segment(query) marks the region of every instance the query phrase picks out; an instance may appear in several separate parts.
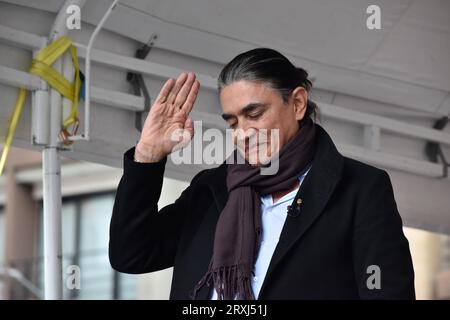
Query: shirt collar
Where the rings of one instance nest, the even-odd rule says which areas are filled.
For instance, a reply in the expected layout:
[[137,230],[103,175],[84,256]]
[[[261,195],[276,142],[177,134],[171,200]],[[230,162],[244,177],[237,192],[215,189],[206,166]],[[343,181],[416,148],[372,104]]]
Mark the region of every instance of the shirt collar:
[[[285,195],[281,198],[274,204],[273,203],[272,195],[270,194],[260,197],[261,201],[261,204],[267,207],[280,205],[281,204],[287,201],[289,201],[293,199],[297,193],[300,186],[299,184],[299,187]],[[308,169],[303,174],[298,177],[298,179],[300,183],[301,184],[306,176],[310,170],[312,165],[309,165]]]

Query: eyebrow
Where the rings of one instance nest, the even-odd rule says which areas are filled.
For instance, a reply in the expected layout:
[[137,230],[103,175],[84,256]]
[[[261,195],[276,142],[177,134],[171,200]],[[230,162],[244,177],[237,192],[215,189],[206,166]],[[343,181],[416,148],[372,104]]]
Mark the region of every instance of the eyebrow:
[[[247,114],[257,109],[263,108],[268,106],[268,103],[260,103],[256,102],[254,103],[250,103],[240,110],[238,114]],[[224,114],[221,115],[224,120],[226,121],[233,117],[236,117],[233,115],[224,113]]]

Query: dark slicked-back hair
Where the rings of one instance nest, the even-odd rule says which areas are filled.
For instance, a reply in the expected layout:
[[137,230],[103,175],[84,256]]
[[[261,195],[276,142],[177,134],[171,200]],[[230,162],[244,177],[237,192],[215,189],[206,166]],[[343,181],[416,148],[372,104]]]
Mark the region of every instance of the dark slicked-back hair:
[[[309,92],[312,87],[312,83],[308,78],[308,74],[306,70],[295,66],[282,54],[275,50],[268,48],[257,48],[240,54],[230,61],[222,70],[218,78],[218,87],[219,93],[224,87],[237,81],[243,80],[263,83],[276,90],[280,93],[284,103],[288,102],[290,96],[294,89],[300,86],[304,88]],[[308,98],[304,120],[309,117],[315,118],[317,110],[317,105]]]

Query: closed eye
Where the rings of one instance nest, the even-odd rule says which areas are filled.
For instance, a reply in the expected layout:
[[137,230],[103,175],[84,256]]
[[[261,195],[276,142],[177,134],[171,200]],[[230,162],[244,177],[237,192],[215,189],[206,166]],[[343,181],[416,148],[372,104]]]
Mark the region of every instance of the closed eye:
[[228,124],[230,128],[234,129],[235,128],[237,123],[235,121],[234,123],[230,123]]
[[257,119],[262,116],[263,112],[261,112],[257,114],[249,114],[246,116],[250,119],[254,119],[253,120]]

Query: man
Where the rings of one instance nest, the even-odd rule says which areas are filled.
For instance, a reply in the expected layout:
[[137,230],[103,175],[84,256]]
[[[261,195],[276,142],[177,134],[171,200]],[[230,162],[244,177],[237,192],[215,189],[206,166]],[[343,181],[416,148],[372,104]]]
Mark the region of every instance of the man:
[[[259,48],[240,54],[226,65],[219,76],[218,87],[224,119],[233,131],[237,150],[232,156],[245,158],[245,163],[224,163],[217,168],[200,172],[175,203],[158,210],[157,204],[161,191],[166,157],[181,143],[186,144],[194,134],[192,120],[188,117],[200,88],[193,73],[182,73],[176,81],[169,79],[164,85],[147,118],[138,144],[126,152],[124,158],[124,173],[118,188],[110,228],[110,261],[114,269],[128,273],[144,273],[174,267],[170,299],[414,299],[414,275],[408,243],[402,231],[402,222],[397,209],[389,176],[385,171],[342,156],[324,129],[313,122],[316,106],[308,97],[311,83],[305,70],[296,67],[285,57],[273,49]],[[280,164],[274,175],[263,175],[261,170],[276,161]],[[174,131],[183,131],[180,139],[174,139]],[[267,139],[259,138],[262,131],[268,131]]]

